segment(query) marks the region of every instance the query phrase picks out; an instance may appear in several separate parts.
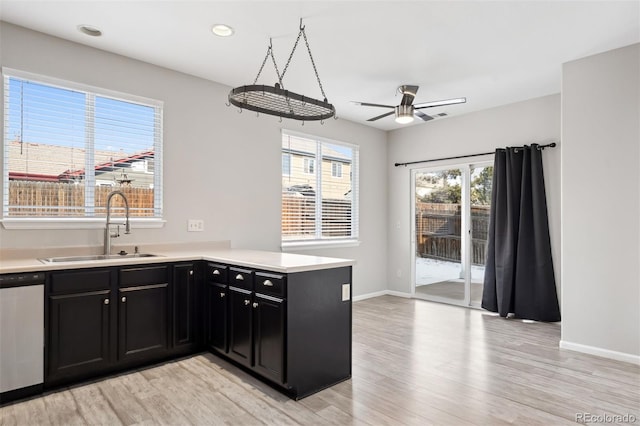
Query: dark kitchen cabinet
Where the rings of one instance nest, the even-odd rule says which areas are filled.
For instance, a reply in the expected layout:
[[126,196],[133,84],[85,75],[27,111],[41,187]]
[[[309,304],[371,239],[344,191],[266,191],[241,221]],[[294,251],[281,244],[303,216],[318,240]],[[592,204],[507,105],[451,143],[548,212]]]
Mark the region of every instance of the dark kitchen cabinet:
[[197,301],[197,296],[198,288],[196,278],[196,269],[194,263],[182,263],[173,266],[172,272],[173,296],[173,349],[184,350],[195,349],[198,343],[197,332],[198,334],[197,321],[198,316]]
[[[286,311],[283,296],[285,289],[285,276],[233,267],[229,267],[229,286],[226,294],[228,299],[226,322],[228,323],[229,337],[229,345],[227,355],[232,359],[280,385],[285,382],[285,368],[284,364]],[[221,311],[214,316],[222,325]],[[212,303],[210,309],[215,308]]]
[[[285,274],[228,266],[228,286],[218,287],[213,283],[209,284],[210,298],[205,309],[209,310],[209,334],[218,327],[228,327],[228,352],[209,344],[209,348],[220,355],[225,356],[280,387],[290,396],[296,399],[301,398],[351,377],[351,267],[307,271]],[[221,291],[228,303],[224,304],[215,298],[216,290]]]
[[196,352],[205,347],[272,383],[292,398],[299,399],[351,377],[351,266],[284,273],[193,260],[189,262],[79,269],[47,272],[45,319],[45,388],[52,387]]
[[284,300],[263,295],[256,294],[253,302],[254,328],[254,369],[259,373],[280,384],[285,383],[284,370],[285,328],[285,316],[286,312]]
[[228,295],[229,295],[228,315],[229,325],[229,348],[228,355],[236,361],[248,367],[252,366],[253,359],[252,354],[252,344],[253,326],[252,321],[253,317],[252,294],[250,290],[241,289],[233,287],[229,287]]
[[52,386],[117,370],[131,365],[151,362],[167,355],[169,345],[170,285],[167,265],[119,267],[73,270],[49,273],[45,287],[48,301],[46,308],[47,318],[45,325],[46,336],[45,345],[46,363],[45,386]]
[[50,382],[61,382],[70,378],[87,376],[107,370],[115,360],[111,349],[115,331],[115,318],[113,314],[111,290],[114,274],[107,269],[57,272],[49,275],[47,314],[46,347],[46,374]]
[[208,263],[205,269],[205,303],[204,307],[205,329],[205,344],[209,349],[224,353],[228,352],[228,304],[228,284],[227,286],[228,266]]
[[168,275],[168,265],[121,268],[119,272],[118,313],[118,359],[122,362],[154,358],[164,355],[168,349],[169,288]]

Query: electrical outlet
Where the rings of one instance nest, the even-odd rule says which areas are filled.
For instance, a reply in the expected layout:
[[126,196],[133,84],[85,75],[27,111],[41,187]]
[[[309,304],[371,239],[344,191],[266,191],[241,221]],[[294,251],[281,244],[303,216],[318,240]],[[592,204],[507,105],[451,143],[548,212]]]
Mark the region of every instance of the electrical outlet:
[[203,220],[195,219],[189,219],[188,222],[187,231],[190,232],[200,232],[204,231],[204,222]]
[[350,300],[350,284],[347,283],[342,285],[342,301],[346,301]]

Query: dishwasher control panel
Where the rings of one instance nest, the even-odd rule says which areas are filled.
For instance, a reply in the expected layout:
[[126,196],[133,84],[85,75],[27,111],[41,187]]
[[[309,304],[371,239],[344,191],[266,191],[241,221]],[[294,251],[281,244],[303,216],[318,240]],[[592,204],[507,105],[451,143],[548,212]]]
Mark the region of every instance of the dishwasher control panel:
[[31,285],[44,284],[45,278],[45,272],[38,272],[36,273],[27,273],[5,274],[0,274],[0,288],[5,288],[22,286]]

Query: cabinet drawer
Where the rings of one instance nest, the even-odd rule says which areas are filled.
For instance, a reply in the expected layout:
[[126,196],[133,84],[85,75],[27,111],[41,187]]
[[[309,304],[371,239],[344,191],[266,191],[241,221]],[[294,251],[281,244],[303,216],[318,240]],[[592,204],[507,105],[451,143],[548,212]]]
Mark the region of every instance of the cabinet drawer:
[[111,271],[107,269],[91,269],[89,270],[80,270],[65,272],[55,272],[51,274],[50,281],[51,285],[50,290],[52,294],[68,293],[87,292],[110,289],[111,283]]
[[253,290],[253,271],[251,270],[232,267],[229,270],[229,284],[232,286],[249,290]]
[[208,263],[207,266],[206,278],[207,280],[223,284],[227,284],[228,274],[228,270],[229,270],[228,266],[211,263]]
[[270,295],[281,297],[284,297],[285,291],[285,276],[281,275],[265,273],[261,272],[256,272],[255,277],[255,292]]
[[119,282],[119,287],[137,286],[168,283],[168,269],[166,265],[161,266],[154,266],[142,267],[124,268],[120,269]]

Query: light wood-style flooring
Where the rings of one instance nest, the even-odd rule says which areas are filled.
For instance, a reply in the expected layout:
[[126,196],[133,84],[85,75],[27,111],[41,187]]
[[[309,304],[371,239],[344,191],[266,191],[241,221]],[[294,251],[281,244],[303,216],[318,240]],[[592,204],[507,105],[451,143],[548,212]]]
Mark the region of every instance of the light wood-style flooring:
[[634,415],[640,425],[640,366],[558,349],[560,330],[559,324],[525,323],[518,320],[506,320],[481,311],[416,300],[385,296],[353,303],[353,378],[297,402],[290,399],[216,356],[203,354],[45,394],[40,397],[0,407],[0,425],[78,424],[105,425],[133,424],[202,425],[230,424],[235,425],[319,425],[323,424],[404,425],[534,424],[545,425],[575,424],[577,413]]
[[[465,296],[465,283],[461,280],[450,280],[426,285],[419,285],[414,288],[417,295],[433,296],[447,299],[451,299],[455,301],[462,302]],[[478,305],[482,302],[483,283],[472,282],[470,286],[470,294],[471,302]]]

